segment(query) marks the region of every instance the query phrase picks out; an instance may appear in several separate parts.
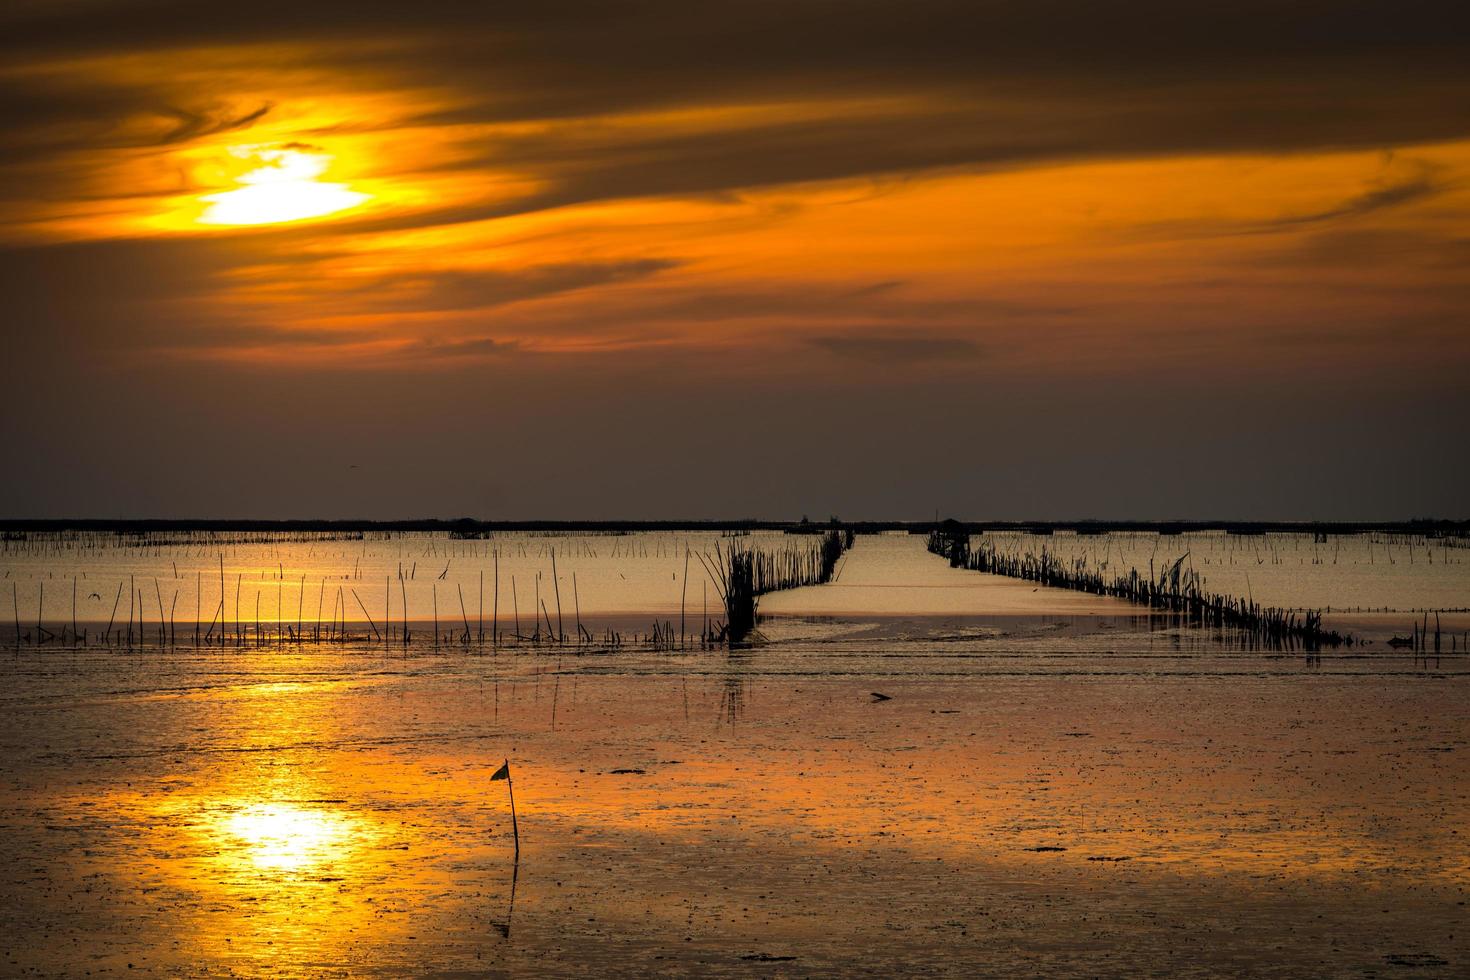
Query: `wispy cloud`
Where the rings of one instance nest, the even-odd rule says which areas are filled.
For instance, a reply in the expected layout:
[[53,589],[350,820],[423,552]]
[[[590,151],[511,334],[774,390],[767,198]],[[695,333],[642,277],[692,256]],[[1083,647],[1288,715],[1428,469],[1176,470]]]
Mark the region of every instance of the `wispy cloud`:
[[942,359],[957,359],[969,362],[980,356],[981,350],[974,342],[963,338],[934,336],[912,333],[870,334],[853,333],[810,337],[807,342],[810,346],[842,357],[870,363],[912,363],[931,362]]
[[1170,238],[1264,235],[1305,230],[1320,226],[1371,216],[1386,211],[1428,201],[1451,190],[1453,185],[1438,174],[1436,168],[1419,163],[1413,176],[1395,179],[1377,179],[1369,189],[1326,207],[1256,219],[1181,219],[1151,223],[1135,231],[1142,236]]
[[269,102],[254,110],[240,115],[232,114],[227,108],[193,109],[169,106],[162,113],[177,120],[177,125],[159,138],[158,144],[165,145],[185,142],[202,137],[247,129],[252,125],[265,117],[274,107]]
[[1446,189],[1444,185],[1433,179],[1427,169],[1420,176],[1375,188],[1353,197],[1333,207],[1303,214],[1284,216],[1262,224],[1264,228],[1288,228],[1368,215],[1381,211],[1423,201],[1442,193]]

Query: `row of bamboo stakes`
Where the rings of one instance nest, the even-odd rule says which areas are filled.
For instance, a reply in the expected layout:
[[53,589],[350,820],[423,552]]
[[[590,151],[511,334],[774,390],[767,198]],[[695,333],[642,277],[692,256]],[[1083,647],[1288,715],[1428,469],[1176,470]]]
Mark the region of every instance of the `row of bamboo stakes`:
[[[620,647],[633,641],[661,650],[687,649],[691,642],[706,648],[744,639],[754,628],[754,599],[772,591],[830,581],[842,553],[853,542],[853,532],[833,530],[809,546],[792,546],[772,552],[734,545],[699,556],[727,611],[725,622],[709,614],[708,582],[702,583],[702,624],[697,635],[688,631],[690,549],[685,549],[678,630],[671,620],[655,621],[650,632],[629,637],[609,628],[598,638],[582,623],[576,572],[571,573],[574,633],[568,636],[555,548],[549,548],[553,589],[544,597],[538,572],[529,619],[522,620],[517,578],[509,576],[511,616],[502,631],[499,553],[493,553],[488,630],[486,619],[486,575],[480,571],[476,619],[471,621],[462,585],[456,583],[454,596],[461,618],[441,620],[437,584],[447,576],[448,566],[432,581],[433,643],[497,647],[508,640],[520,643]],[[360,590],[361,572],[356,566],[349,576],[320,576],[315,614],[307,619],[308,583],[305,573],[296,582],[296,616],[294,622],[284,617],[287,584],[284,567],[277,581],[275,619],[261,620],[261,589],[255,589],[254,618],[244,615],[243,575],[236,574],[232,617],[223,552],[218,555],[219,601],[213,605],[211,621],[203,621],[204,572],[196,571],[196,611],[191,630],[195,646],[339,643],[361,640],[408,645],[413,637],[407,593],[408,581],[416,577],[417,566],[396,571],[401,619],[393,622],[393,576],[386,576],[381,619],[376,618]],[[178,642],[178,588],[168,601],[157,578],[141,582],[131,576],[118,584],[107,626],[97,635],[77,626],[77,579],[72,580],[70,635],[64,623],[58,633],[45,624],[45,580],[40,581],[34,632],[22,626],[17,583],[11,582],[15,643],[86,642],[125,646],[150,642],[155,633],[160,645]],[[742,618],[732,621],[731,608]],[[730,621],[745,624],[732,630]]]
[[705,553],[700,556],[725,608],[727,619],[718,641],[741,643],[754,633],[756,628],[756,609],[759,597],[780,590],[828,583],[835,577],[841,556],[856,542],[853,529],[831,529],[822,534],[814,545],[791,546],[774,553],[732,543],[727,549],[717,545],[715,555]]
[[[294,623],[284,618],[284,571],[277,583],[276,620],[260,619],[261,590],[256,590],[253,620],[242,614],[243,575],[237,574],[234,589],[234,614],[231,618],[223,553],[219,554],[219,598],[207,623],[202,619],[203,571],[196,572],[196,614],[191,629],[196,645],[343,642],[359,638],[352,628],[365,623],[374,640],[410,642],[413,634],[408,615],[407,581],[414,575],[400,567],[397,575],[402,619],[395,625],[392,619],[393,576],[386,577],[381,627],[354,584],[358,572],[333,588],[330,616],[326,606],[329,577],[319,577],[316,615],[306,620],[307,577],[304,573],[297,582],[297,609]],[[130,645],[147,641],[155,630],[160,643],[177,643],[177,589],[167,605],[158,578],[152,578],[152,593],[133,576],[128,576],[125,624],[119,620],[125,583],[119,581],[107,626],[95,637],[79,627],[76,620],[77,579],[72,580],[70,640]],[[513,633],[508,635],[518,642],[567,642],[554,548],[551,554],[556,623],[552,625],[550,608],[541,596],[539,572],[529,632],[523,631],[515,576],[510,576]],[[475,627],[470,624],[462,585],[455,584],[462,628],[442,632],[436,580],[433,584],[433,642],[486,643],[485,578],[482,570]],[[22,627],[16,583],[11,582],[15,638],[40,643],[68,640],[65,624],[59,634],[45,625],[45,580],[40,581],[34,634]],[[488,639],[496,645],[508,636],[500,628],[500,592],[499,555],[495,555]],[[595,638],[582,624],[575,571],[572,575],[576,643],[592,643]],[[621,635],[609,632],[608,639],[621,643]],[[354,603],[363,620],[354,621]],[[158,611],[150,623],[150,603]]]
[[1085,557],[1074,558],[1070,564],[1048,550],[1004,552],[989,541],[973,547],[967,530],[941,528],[930,533],[928,550],[947,559],[951,566],[1033,581],[1043,585],[1119,598],[1165,612],[1194,625],[1236,628],[1263,645],[1281,647],[1300,643],[1311,649],[1355,644],[1354,637],[1324,628],[1320,610],[1300,611],[1263,605],[1252,600],[1208,591],[1201,576],[1195,570],[1182,567],[1188,553],[1156,572],[1151,563],[1147,578],[1134,568],[1110,577],[1090,565]]

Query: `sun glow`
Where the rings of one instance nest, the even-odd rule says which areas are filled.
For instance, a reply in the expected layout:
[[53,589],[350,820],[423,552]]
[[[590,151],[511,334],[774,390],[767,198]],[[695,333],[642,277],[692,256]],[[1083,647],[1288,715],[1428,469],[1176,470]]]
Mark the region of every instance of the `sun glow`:
[[205,224],[250,225],[286,222],[326,216],[358,206],[369,199],[369,195],[352,190],[348,185],[318,180],[331,163],[331,157],[313,150],[290,148],[236,147],[229,150],[232,156],[252,166],[234,178],[238,188],[200,197],[208,205],[197,220]]
[[224,822],[224,829],[245,846],[248,858],[258,869],[280,871],[297,871],[332,860],[341,854],[350,836],[351,825],[343,816],[324,810],[303,808],[285,804],[260,804],[232,813]]

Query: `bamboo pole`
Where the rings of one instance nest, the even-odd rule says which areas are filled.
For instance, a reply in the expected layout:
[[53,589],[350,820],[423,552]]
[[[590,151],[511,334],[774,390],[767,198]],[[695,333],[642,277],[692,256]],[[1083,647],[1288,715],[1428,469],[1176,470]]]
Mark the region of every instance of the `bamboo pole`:
[[370,626],[373,630],[375,638],[380,638],[381,635],[365,605],[358,594],[355,589],[351,589],[352,593],[354,597],[358,602]]
[[572,572],[572,580],[574,592],[574,612],[576,619],[576,626],[579,644],[580,644],[585,632],[580,620],[580,608],[576,572]]
[[464,637],[464,643],[467,645],[470,641],[472,635],[469,625],[462,592],[462,587],[458,582],[456,584],[459,600],[461,607],[463,623],[465,628]]
[[[564,643],[565,637],[563,626],[562,610],[559,593],[559,584],[554,545],[550,550],[553,573],[553,581],[558,612],[557,626],[558,638],[558,643]],[[548,631],[550,628],[550,624],[548,619]]]
[[518,603],[515,577],[513,574],[511,577],[513,604],[513,608],[515,627],[515,635],[518,641],[522,638],[521,631],[521,627],[518,612]]

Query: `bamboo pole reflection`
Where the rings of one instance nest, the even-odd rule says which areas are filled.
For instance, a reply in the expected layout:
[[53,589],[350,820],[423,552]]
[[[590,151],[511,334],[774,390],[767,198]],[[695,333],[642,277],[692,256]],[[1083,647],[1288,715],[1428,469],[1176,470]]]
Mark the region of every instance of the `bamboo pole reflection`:
[[504,939],[510,939],[514,911],[516,891],[519,871],[519,860],[513,862],[513,866],[506,917],[503,922],[492,920],[492,924]]

